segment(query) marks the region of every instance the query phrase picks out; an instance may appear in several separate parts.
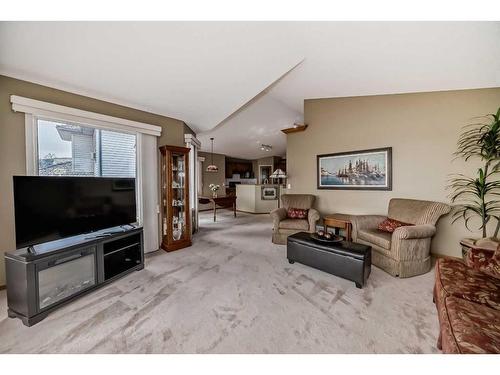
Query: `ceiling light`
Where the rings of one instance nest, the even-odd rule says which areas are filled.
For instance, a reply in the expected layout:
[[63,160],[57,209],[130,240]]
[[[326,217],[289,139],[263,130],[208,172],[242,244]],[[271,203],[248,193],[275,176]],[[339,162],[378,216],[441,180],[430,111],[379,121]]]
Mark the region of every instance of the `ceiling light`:
[[261,144],[260,149],[260,150],[268,152],[272,150],[272,146],[271,145]]
[[218,168],[213,162],[213,151],[214,137],[210,138],[211,142],[211,164],[206,168],[206,172],[218,172]]

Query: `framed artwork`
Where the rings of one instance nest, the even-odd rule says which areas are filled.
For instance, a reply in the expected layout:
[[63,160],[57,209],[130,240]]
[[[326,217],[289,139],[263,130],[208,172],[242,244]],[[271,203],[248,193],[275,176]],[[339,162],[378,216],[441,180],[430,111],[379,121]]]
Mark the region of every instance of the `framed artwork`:
[[270,187],[262,186],[261,189],[261,199],[264,200],[277,200],[278,198],[278,188],[276,187]]
[[364,190],[392,190],[392,147],[329,154],[317,155],[317,189]]

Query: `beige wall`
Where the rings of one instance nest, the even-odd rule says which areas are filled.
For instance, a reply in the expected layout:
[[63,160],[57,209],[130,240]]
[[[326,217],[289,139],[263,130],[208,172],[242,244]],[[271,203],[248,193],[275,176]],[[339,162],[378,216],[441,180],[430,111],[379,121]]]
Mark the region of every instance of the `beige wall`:
[[[479,163],[452,159],[457,140],[462,126],[468,124],[472,117],[495,112],[500,105],[500,88],[488,89],[344,98],[306,100],[304,109],[305,121],[310,127],[303,133],[287,135],[287,173],[292,193],[312,193],[318,197],[316,207],[324,214],[338,212],[357,214],[386,214],[389,198],[402,197],[449,202],[445,188],[447,178],[450,173],[475,173]],[[393,147],[393,191],[369,191],[317,190],[316,185],[316,154],[322,154],[376,148],[389,146]],[[439,221],[438,232],[432,244],[432,251],[437,254],[460,256],[459,240],[466,236],[479,235],[479,232],[472,233],[466,230],[460,221],[452,225],[449,216]]]
[[190,134],[196,136],[196,134],[188,125],[184,123],[183,130],[183,134]]
[[[225,194],[225,190],[223,186],[225,182],[225,155],[213,153],[213,162],[218,168],[218,172],[207,172],[206,170],[207,166],[211,164],[211,153],[205,152],[199,152],[197,156],[202,157],[206,158],[203,164],[202,180],[203,186],[202,190],[204,196],[211,196],[212,194],[209,188],[209,184],[218,184],[222,187],[217,194]],[[212,208],[211,207],[210,203],[205,205],[199,205],[199,210],[204,210]]]
[[5,285],[5,278],[3,252],[15,249],[15,235],[12,186],[12,175],[25,175],[25,144],[24,113],[16,113],[11,110],[10,95],[17,95],[71,107],[160,126],[163,128],[162,135],[159,140],[160,144],[184,145],[184,134],[186,126],[182,121],[109,103],[94,99],[3,76],[0,76],[0,285]]

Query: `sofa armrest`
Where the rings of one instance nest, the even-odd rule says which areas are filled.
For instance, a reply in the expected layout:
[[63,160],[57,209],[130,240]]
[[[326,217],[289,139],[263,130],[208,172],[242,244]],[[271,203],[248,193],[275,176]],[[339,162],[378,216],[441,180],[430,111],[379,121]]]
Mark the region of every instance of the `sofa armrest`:
[[396,228],[392,236],[393,239],[422,239],[432,237],[436,232],[436,226],[429,224],[423,224],[425,225],[420,225],[404,226]]
[[406,226],[396,228],[392,235],[391,242],[391,256],[398,261],[423,261],[429,257],[430,251],[431,238],[436,232],[435,226],[430,224],[426,224],[422,225]]
[[479,248],[470,248],[465,259],[468,266],[474,269],[485,273],[496,278],[500,278],[500,256],[496,256],[495,251],[487,249]]
[[285,208],[281,207],[282,208],[277,208],[271,211],[270,214],[273,220],[273,227],[276,231],[279,227],[279,222],[283,220],[287,217],[287,211]]
[[309,209],[308,215],[309,231],[311,232],[315,232],[316,230],[316,224],[319,219],[320,219],[320,215],[318,211],[315,209],[311,209],[313,208]]

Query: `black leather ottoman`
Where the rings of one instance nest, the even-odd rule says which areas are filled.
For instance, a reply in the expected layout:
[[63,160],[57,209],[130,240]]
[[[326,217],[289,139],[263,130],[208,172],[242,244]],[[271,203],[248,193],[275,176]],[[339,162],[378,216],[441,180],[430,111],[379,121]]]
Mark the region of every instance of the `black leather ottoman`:
[[305,232],[302,232],[289,236],[287,240],[287,256],[289,263],[293,264],[296,261],[303,264],[355,282],[357,288],[362,288],[365,284],[371,271],[371,247],[366,245],[345,241],[332,244],[325,244],[317,242],[310,238],[310,234]]

